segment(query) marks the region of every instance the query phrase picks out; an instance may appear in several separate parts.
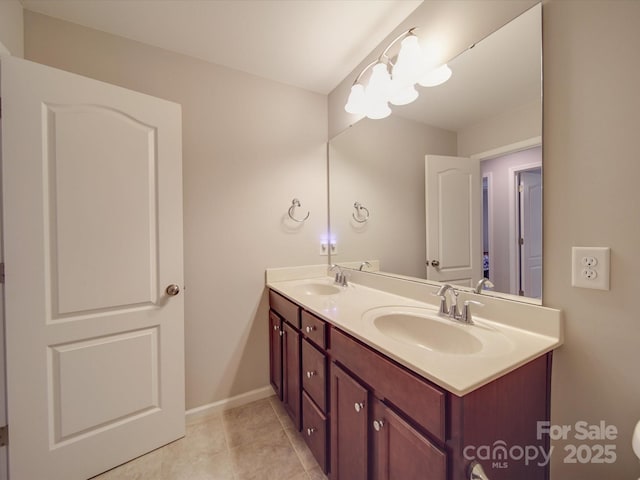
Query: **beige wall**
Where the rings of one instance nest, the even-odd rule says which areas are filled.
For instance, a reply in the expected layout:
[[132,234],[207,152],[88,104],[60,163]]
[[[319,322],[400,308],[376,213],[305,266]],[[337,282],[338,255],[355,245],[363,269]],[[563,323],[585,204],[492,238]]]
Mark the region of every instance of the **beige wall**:
[[[391,115],[383,120],[364,119],[330,141],[330,188],[331,230],[338,244],[338,254],[332,257],[333,262],[358,261],[369,259],[380,260],[380,270],[388,272],[424,278],[426,254],[425,199],[425,154],[456,155],[456,137],[455,133]],[[370,220],[363,224],[356,222],[352,219],[354,201],[359,201],[370,210]],[[389,236],[390,232],[402,234]]]
[[[640,187],[640,161],[637,138],[640,127],[640,57],[637,50],[640,43],[640,1],[570,1],[552,0],[543,4],[544,100],[544,304],[563,310],[566,323],[566,343],[554,356],[552,403],[553,423],[572,424],[583,419],[592,422],[603,420],[618,427],[617,462],[613,465],[569,465],[563,463],[563,444],[558,442],[553,459],[552,479],[639,478],[640,462],[631,452],[630,437],[633,426],[640,418],[640,316],[638,307],[640,260]],[[571,288],[570,248],[577,245],[611,246],[611,291]]]
[[540,136],[542,135],[542,109],[541,100],[521,107],[514,111],[505,112],[495,117],[489,118],[480,123],[458,131],[458,155],[466,157],[478,154]]
[[22,5],[19,0],[0,0],[0,54],[4,54],[9,53],[14,56],[23,57],[24,42],[23,37],[23,10]]
[[[321,263],[327,259],[318,255],[320,237],[326,230],[326,142],[327,130],[326,96],[295,88],[27,11],[25,15],[25,52],[28,59],[74,72],[180,103],[183,114],[183,137],[186,327],[186,396],[188,408],[200,406],[268,385],[267,303],[264,292],[264,271],[266,267]],[[310,219],[297,230],[282,220],[294,196],[300,198],[303,208],[311,211]]]

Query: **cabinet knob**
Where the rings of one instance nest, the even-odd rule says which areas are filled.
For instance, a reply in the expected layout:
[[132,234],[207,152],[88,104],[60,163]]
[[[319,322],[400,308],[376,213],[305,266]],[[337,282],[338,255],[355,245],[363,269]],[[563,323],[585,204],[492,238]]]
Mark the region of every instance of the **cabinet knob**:
[[166,287],[165,292],[170,296],[176,296],[180,291],[180,287],[176,284],[170,284],[170,285]]
[[307,333],[310,333],[316,330],[316,327],[314,326],[307,326],[305,329]]
[[311,378],[317,374],[315,371],[307,371],[306,374],[307,378]]
[[364,407],[364,403],[362,402],[358,402],[354,404],[354,407],[355,411],[359,413]]
[[282,330],[280,330],[279,334],[281,337],[284,336],[284,331]]
[[384,424],[384,420],[374,420],[373,423],[373,428],[378,432],[383,428]]
[[276,331],[280,328],[276,325],[274,325],[273,330]]
[[314,427],[310,427],[308,428],[307,429],[307,434],[309,437],[313,435],[312,434],[316,432],[316,429]]

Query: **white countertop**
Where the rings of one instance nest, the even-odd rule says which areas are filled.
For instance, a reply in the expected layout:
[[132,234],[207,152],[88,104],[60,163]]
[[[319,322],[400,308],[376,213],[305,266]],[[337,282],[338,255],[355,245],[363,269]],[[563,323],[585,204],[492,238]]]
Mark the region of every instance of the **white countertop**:
[[[561,345],[562,341],[561,315],[559,311],[515,302],[497,300],[469,293],[463,297],[482,301],[489,304],[487,309],[472,308],[474,325],[467,325],[444,318],[442,322],[448,322],[456,328],[464,329],[482,342],[482,349],[473,353],[446,353],[393,338],[381,332],[371,321],[371,310],[385,307],[398,307],[391,310],[437,313],[437,298],[429,295],[436,287],[425,285],[425,302],[352,282],[346,287],[338,287],[339,293],[328,295],[309,294],[305,292],[305,285],[333,285],[333,278],[325,276],[292,280],[279,280],[271,276],[266,285],[304,308],[443,388],[461,397]],[[491,315],[491,319],[484,318],[483,314]]]

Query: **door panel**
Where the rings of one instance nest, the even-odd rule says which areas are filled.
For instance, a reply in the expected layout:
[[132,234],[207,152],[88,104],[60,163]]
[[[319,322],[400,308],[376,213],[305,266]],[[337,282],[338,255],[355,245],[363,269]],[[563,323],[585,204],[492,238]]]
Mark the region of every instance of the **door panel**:
[[270,382],[276,394],[281,401],[283,399],[282,378],[282,365],[283,351],[282,347],[283,343],[282,338],[283,338],[282,323],[281,319],[275,313],[270,311],[269,314],[270,359]]
[[183,285],[180,111],[179,105],[16,58],[2,56],[1,87],[3,102],[3,211],[5,236],[8,415],[12,438],[9,450],[12,479],[82,480],[105,471],[184,435],[184,295],[169,296],[164,289],[170,284]]
[[368,476],[368,436],[367,431],[369,400],[367,390],[333,362],[331,368],[331,476],[332,480],[366,480]]
[[283,331],[282,364],[283,380],[282,378],[283,390],[283,401],[285,408],[289,414],[297,430],[301,430],[301,379],[300,375],[301,355],[300,334],[286,322],[282,322]]
[[521,237],[523,241],[521,248],[521,291],[524,296],[536,298],[541,298],[542,294],[542,181],[541,169],[520,172],[521,196],[520,208],[521,232]]
[[482,246],[481,216],[482,200],[481,181],[479,161],[467,158],[428,155],[425,160],[426,211],[427,265],[427,279],[469,286],[481,278]]
[[[46,183],[49,187],[48,233],[51,244],[52,275],[51,284],[55,317],[81,312],[137,304],[154,304],[157,299],[158,284],[157,271],[157,181],[156,130],[124,114],[102,106],[80,105],[66,106],[44,105],[43,122]],[[123,271],[127,272],[128,282],[119,281]],[[86,272],[91,272],[91,281],[87,283]]]
[[413,479],[436,480],[446,480],[446,454],[403,420],[388,407],[379,400],[375,400],[373,407],[372,431],[373,469],[373,480]]

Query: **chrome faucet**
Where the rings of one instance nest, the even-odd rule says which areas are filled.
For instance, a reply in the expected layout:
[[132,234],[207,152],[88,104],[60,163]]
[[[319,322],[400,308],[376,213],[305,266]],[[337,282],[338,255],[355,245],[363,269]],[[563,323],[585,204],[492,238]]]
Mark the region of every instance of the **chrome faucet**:
[[450,288],[445,292],[450,294],[451,298],[449,308],[449,318],[456,320],[460,320],[461,316],[460,312],[459,312],[457,303],[458,291],[453,288]]
[[[443,284],[434,295],[435,295],[440,297],[440,303],[439,314],[460,322],[468,324],[474,324],[470,308],[471,304],[482,306],[484,305],[482,303],[472,300],[465,300],[463,304],[463,309],[459,312],[457,302],[458,292],[451,284]],[[447,294],[451,295],[451,300],[449,306],[447,306]]]
[[366,261],[365,261],[361,263],[359,267],[359,271],[363,271],[363,269],[365,266],[370,267],[372,267],[371,266],[370,262]]
[[342,286],[348,286],[347,277],[342,267],[337,264],[332,264],[329,269],[329,271],[331,271],[337,269],[337,271],[334,278],[334,283],[339,285]]
[[485,304],[472,300],[466,300],[463,305],[463,309],[460,315],[459,320],[464,323],[469,324],[474,324],[471,313],[470,306],[472,304],[482,307]]
[[443,284],[434,295],[440,297],[440,302],[439,315],[449,315],[450,311],[447,305],[447,301],[446,296],[448,290],[454,290],[452,285],[448,284]]
[[494,288],[495,286],[488,278],[484,277],[477,282],[477,283],[474,289],[474,293],[479,294],[482,292],[484,285],[488,288]]

